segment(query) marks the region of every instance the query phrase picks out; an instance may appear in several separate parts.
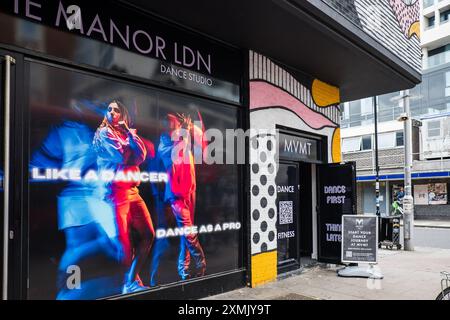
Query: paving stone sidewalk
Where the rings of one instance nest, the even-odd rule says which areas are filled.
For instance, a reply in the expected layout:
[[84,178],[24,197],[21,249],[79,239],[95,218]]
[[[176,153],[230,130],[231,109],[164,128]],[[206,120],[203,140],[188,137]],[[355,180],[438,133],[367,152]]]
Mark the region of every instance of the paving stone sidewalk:
[[384,280],[372,280],[357,278],[342,278],[337,276],[336,271],[341,267],[322,265],[306,269],[299,274],[294,274],[286,278],[255,288],[243,288],[227,293],[207,298],[208,299],[241,300],[251,300],[255,299],[268,300],[275,300],[279,299],[288,300],[322,299],[333,300],[434,300],[440,291],[440,271],[450,271],[450,249],[422,248],[418,247],[414,252],[382,250],[379,251],[379,267],[384,276]]

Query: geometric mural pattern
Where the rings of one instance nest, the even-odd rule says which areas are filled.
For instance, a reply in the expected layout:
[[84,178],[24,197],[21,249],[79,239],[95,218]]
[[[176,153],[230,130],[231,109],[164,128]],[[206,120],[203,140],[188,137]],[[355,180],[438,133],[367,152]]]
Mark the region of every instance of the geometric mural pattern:
[[277,249],[276,228],[276,221],[277,217],[276,210],[276,197],[277,197],[275,180],[277,171],[276,151],[278,147],[276,143],[276,134],[257,134],[250,139],[251,186],[251,254],[257,254]]
[[[278,125],[292,128],[296,128],[324,136],[331,142],[331,137],[339,127],[340,118],[339,101],[339,89],[304,74],[297,73],[295,76],[263,55],[250,51],[249,56],[250,81],[249,86],[250,106],[250,151],[249,149],[251,171],[250,180],[250,211],[251,273],[251,285],[255,286],[277,279],[277,222],[278,216],[276,179],[278,168],[278,147],[276,127]],[[335,150],[336,154],[340,154],[340,146],[336,144],[339,150]],[[329,155],[331,150],[331,144],[327,147]],[[261,129],[266,131],[251,131]]]

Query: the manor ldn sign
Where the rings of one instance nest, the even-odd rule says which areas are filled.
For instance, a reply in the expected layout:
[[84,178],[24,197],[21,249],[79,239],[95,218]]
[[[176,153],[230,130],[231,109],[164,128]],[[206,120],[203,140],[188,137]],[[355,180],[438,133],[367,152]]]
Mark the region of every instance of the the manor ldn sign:
[[175,32],[159,21],[146,19],[145,16],[137,15],[130,11],[122,8],[110,1],[100,2],[93,5],[92,1],[78,0],[45,1],[41,0],[3,0],[1,4],[2,11],[8,12],[28,19],[34,22],[41,23],[56,28],[61,29],[110,44],[144,55],[197,71],[204,74],[212,75],[213,62],[210,49],[199,43],[194,39],[188,39],[175,34]]
[[160,19],[117,1],[65,0],[0,0],[0,11],[16,17],[25,19],[32,22],[110,45],[144,56],[148,58],[147,64],[157,66],[158,73],[147,76],[154,81],[213,96],[222,98],[236,102],[240,101],[241,66],[239,62],[241,58],[239,51],[224,46],[214,41],[166,22]]

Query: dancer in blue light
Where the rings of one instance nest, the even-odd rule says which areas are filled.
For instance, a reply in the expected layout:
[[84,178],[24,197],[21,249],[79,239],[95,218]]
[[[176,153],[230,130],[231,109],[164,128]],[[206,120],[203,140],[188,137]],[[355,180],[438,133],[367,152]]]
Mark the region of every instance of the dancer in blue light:
[[[66,282],[69,267],[76,266],[85,259],[100,254],[112,258],[117,261],[121,260],[122,252],[117,237],[117,229],[115,224],[113,211],[109,204],[102,200],[102,190],[99,186],[98,182],[92,181],[87,182],[83,179],[66,182],[58,197],[58,229],[64,231],[66,242],[65,251],[60,260],[58,271],[58,294],[57,299],[96,297],[95,287],[89,286],[84,287],[81,282],[81,288],[71,291]],[[81,171],[82,175],[89,170],[96,170],[97,156],[92,146],[93,132],[83,121],[83,115],[74,101],[74,106],[72,110],[76,111],[71,119],[66,120],[52,129],[42,144],[33,154],[30,163],[31,168],[75,169]]]

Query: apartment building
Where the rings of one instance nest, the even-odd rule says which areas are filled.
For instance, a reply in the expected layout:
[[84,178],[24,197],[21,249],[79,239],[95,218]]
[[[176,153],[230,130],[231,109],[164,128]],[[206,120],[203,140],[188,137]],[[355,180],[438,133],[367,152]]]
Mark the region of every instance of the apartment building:
[[[420,121],[421,126],[413,126],[413,193],[415,205],[415,217],[419,219],[450,219],[450,208],[447,195],[450,181],[450,7],[450,0],[422,0],[421,5],[421,39],[423,72],[422,83],[409,91],[411,96],[410,104],[413,118]],[[375,213],[375,182],[374,97],[342,104],[342,151],[344,161],[357,161],[358,196],[358,213]],[[402,92],[393,92],[376,97],[378,121],[378,136],[380,179],[380,206],[381,214],[389,213],[396,193],[403,186],[404,156],[404,142],[403,123],[396,120],[403,111],[403,102],[399,98]]]

